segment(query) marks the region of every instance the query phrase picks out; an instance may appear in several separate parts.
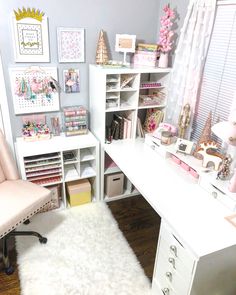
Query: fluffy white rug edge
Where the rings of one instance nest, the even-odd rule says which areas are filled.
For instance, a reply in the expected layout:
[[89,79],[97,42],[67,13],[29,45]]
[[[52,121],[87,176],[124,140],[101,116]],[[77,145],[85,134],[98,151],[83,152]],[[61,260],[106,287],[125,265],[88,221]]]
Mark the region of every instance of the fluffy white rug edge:
[[23,238],[17,238],[16,245],[18,254],[19,274],[21,283],[22,295],[37,295],[41,294],[60,295],[107,295],[138,294],[143,295],[150,294],[150,283],[128,243],[119,228],[109,209],[105,203],[99,202],[60,211],[46,213],[35,216],[27,227],[21,226],[25,229],[38,231],[48,238],[48,243],[44,245],[39,244],[37,239],[31,237]]

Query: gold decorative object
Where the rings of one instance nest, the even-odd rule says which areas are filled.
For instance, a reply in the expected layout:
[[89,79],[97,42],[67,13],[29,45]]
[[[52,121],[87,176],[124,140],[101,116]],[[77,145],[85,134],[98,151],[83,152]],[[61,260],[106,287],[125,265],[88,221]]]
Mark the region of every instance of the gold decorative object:
[[211,141],[211,137],[212,131],[211,133],[212,119],[212,113],[210,110],[208,117],[206,121],[200,137],[196,145],[196,146],[195,150],[193,154],[195,158],[200,159],[202,159],[203,158],[201,154],[198,153],[198,149],[199,149],[201,143],[207,142]]
[[179,130],[178,137],[183,138],[185,138],[185,134],[186,130],[189,125],[191,116],[191,108],[189,103],[186,103],[183,108],[179,117],[179,121],[178,124]]
[[23,9],[18,9],[18,11],[15,11],[14,9],[15,16],[17,21],[18,21],[25,18],[32,18],[37,20],[41,22],[42,22],[42,19],[44,15],[44,12],[40,12],[40,10],[35,10],[33,7],[32,9],[28,8],[26,10],[23,6]]
[[108,61],[108,52],[104,36],[104,34],[103,30],[101,30],[99,36],[98,45],[97,43],[96,58],[96,64],[106,64]]

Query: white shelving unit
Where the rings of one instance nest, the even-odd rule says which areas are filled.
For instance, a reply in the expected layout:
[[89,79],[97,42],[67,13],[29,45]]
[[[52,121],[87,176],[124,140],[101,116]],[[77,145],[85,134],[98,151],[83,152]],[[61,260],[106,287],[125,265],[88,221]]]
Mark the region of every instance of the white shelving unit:
[[92,200],[95,201],[99,200],[99,148],[99,143],[90,131],[89,134],[67,137],[63,134],[52,138],[48,140],[29,142],[24,141],[23,138],[17,138],[15,145],[18,165],[21,173],[22,178],[33,182],[43,186],[49,186],[57,184],[61,184],[62,204],[63,208],[68,206],[67,202],[65,184],[68,182],[81,179],[86,178],[90,181],[92,190]]
[[[119,168],[105,168],[105,154],[103,145],[106,141],[107,137],[106,132],[112,123],[114,115],[122,117],[122,120],[126,121],[126,130],[123,135],[119,134],[120,139],[133,138],[137,138],[137,122],[139,117],[143,125],[145,119],[147,110],[152,108],[159,109],[164,111],[167,103],[167,87],[169,79],[169,75],[170,69],[143,67],[115,68],[108,68],[94,65],[90,65],[89,72],[90,102],[90,129],[101,143],[101,196],[106,200],[104,193],[104,175],[119,172]],[[122,196],[112,197],[113,200],[139,193],[135,190],[131,193],[124,188],[124,193]]]

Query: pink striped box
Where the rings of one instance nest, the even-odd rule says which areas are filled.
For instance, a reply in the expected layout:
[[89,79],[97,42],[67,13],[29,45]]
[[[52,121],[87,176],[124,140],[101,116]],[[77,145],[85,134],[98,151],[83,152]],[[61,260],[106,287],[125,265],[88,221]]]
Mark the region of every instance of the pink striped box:
[[150,66],[155,67],[156,66],[157,58],[157,52],[150,52],[140,51],[136,51],[133,58],[133,64],[135,65],[139,65]]
[[185,171],[189,171],[190,169],[189,164],[188,166],[185,162],[181,161],[180,165]]

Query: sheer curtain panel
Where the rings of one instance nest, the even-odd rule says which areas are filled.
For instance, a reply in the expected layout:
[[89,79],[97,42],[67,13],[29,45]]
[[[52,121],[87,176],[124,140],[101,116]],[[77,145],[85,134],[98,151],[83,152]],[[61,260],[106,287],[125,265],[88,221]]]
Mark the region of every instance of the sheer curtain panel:
[[208,49],[213,26],[216,8],[216,0],[190,0],[188,7],[187,14],[185,18],[183,27],[181,31],[179,42],[177,47],[174,65],[171,74],[169,92],[168,96],[169,98],[166,117],[168,122],[178,125],[178,119],[182,106],[186,103],[190,103],[192,112],[194,113],[200,83],[204,65]]

